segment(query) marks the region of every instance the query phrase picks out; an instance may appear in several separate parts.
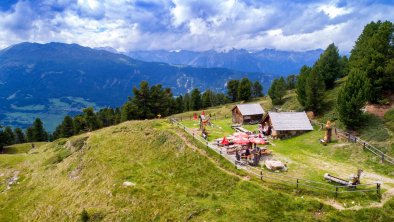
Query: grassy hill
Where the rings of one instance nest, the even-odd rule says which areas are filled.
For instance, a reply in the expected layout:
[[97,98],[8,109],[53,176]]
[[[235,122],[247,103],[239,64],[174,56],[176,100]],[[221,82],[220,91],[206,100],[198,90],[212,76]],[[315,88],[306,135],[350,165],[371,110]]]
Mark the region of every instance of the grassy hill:
[[[357,221],[375,219],[382,221],[389,221],[393,219],[392,210],[394,206],[393,200],[386,203],[383,208],[364,209],[360,211],[339,211],[307,195],[278,190],[273,186],[266,185],[233,168],[218,156],[204,155],[205,151],[195,152],[202,148],[181,136],[181,132],[163,120],[129,122],[90,133],[41,145],[25,153],[30,144],[18,145],[12,149],[20,149],[22,153],[0,154],[0,221],[75,221],[79,219],[84,208],[92,221],[216,221],[282,221],[351,220]],[[16,176],[18,180],[7,189],[7,181]],[[123,186],[124,182],[132,182],[127,186]]]
[[[31,144],[22,144],[5,148],[5,154],[0,154],[0,221],[78,221],[85,209],[91,221],[358,221],[394,221],[394,201],[393,197],[394,183],[394,166],[382,164],[368,152],[353,144],[338,140],[324,147],[318,141],[324,133],[317,128],[313,131],[291,139],[276,141],[269,148],[273,150],[275,158],[287,162],[289,169],[284,175],[314,180],[324,182],[322,175],[327,172],[344,177],[360,168],[366,170],[362,183],[384,181],[382,200],[373,193],[341,194],[339,198],[334,198],[333,194],[309,190],[267,180],[262,182],[242,170],[238,170],[223,158],[194,141],[179,129],[164,120],[126,122],[121,124],[67,139],[60,139],[53,142],[36,144],[36,148],[31,149]],[[371,120],[358,133],[389,152],[394,153],[391,145],[394,140],[392,135],[393,115],[391,111],[383,118],[370,116]],[[209,128],[210,140],[232,133],[230,111],[234,103],[205,110],[207,115],[211,114],[213,126]],[[334,106],[338,87],[327,92],[326,100],[327,108],[318,119],[322,121],[336,116]],[[303,110],[297,101],[295,91],[290,91],[285,98],[285,103],[278,109],[287,110]],[[197,128],[197,123],[191,119],[194,112],[188,112],[177,115],[188,128]],[[262,98],[255,101],[264,105],[267,110],[274,109],[269,98]],[[257,126],[246,126],[252,130]]]

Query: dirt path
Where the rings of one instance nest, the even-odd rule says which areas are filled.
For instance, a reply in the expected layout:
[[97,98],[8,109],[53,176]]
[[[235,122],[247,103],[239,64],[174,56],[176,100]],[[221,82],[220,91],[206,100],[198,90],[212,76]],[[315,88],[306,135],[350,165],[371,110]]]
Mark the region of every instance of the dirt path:
[[206,152],[206,151],[201,149],[197,147],[189,141],[187,137],[182,133],[177,131],[174,131],[175,134],[180,138],[181,138],[184,143],[189,147],[193,149],[193,151],[195,151],[199,153],[201,155],[205,157],[211,162],[219,169],[223,172],[227,174],[238,178],[242,180],[248,180],[251,178],[249,177],[243,177],[222,167],[218,165],[218,161],[210,157]]
[[[337,210],[358,210],[366,208],[377,208],[382,207],[388,201],[394,197],[394,188],[391,186],[387,186],[387,184],[394,184],[394,179],[390,178],[380,175],[368,172],[365,172],[367,177],[374,180],[383,182],[382,188],[385,184],[388,190],[383,194],[380,202],[375,202],[365,206],[361,206],[345,207],[339,202],[334,199],[324,199],[314,198],[314,199],[327,205],[331,206]],[[219,167],[218,161],[209,156],[206,151],[197,147],[189,141],[189,139],[185,136],[183,132],[175,130],[173,132],[180,138],[183,140],[186,145],[201,155],[205,157],[215,165],[219,169],[223,172],[229,175],[234,176],[242,180],[250,180],[250,176],[243,177],[220,166]],[[268,188],[259,183],[256,183],[265,189]]]

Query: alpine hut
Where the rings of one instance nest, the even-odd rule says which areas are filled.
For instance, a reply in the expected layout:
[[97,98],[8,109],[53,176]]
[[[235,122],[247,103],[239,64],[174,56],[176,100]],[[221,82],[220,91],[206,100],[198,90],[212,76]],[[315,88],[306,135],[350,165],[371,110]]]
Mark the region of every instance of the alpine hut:
[[255,124],[260,122],[265,112],[260,104],[256,103],[252,104],[239,104],[235,106],[232,110],[232,119],[233,123],[240,124]]
[[269,131],[274,138],[284,138],[294,136],[308,131],[312,131],[313,129],[312,125],[305,112],[268,112],[268,114],[263,118],[262,122],[262,126],[272,130]]

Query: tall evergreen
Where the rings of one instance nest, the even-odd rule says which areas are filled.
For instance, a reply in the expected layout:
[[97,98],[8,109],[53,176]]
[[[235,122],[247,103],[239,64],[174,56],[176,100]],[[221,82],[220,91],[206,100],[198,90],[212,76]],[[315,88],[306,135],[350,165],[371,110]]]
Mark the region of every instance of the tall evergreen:
[[180,96],[176,97],[175,101],[176,105],[176,113],[180,113],[184,111],[184,102],[183,97],[182,95],[178,95]]
[[238,92],[239,84],[240,83],[239,80],[231,80],[227,82],[227,94],[232,102],[238,101],[239,100],[238,96]]
[[191,110],[199,110],[201,108],[202,104],[201,95],[199,89],[196,88],[192,90],[190,98],[190,104]]
[[34,131],[32,126],[31,126],[27,128],[26,131],[26,138],[27,142],[34,142],[34,134],[33,130]]
[[375,102],[379,102],[383,97],[384,91],[394,90],[394,34],[394,24],[388,21],[384,22],[379,21],[377,22],[372,22],[366,25],[362,33],[357,40],[349,58],[349,70],[358,69],[365,72],[367,75],[371,84],[371,92],[370,101]]
[[337,109],[339,118],[348,128],[353,129],[360,125],[362,118],[362,113],[361,109],[365,104],[367,100],[370,93],[371,85],[365,71],[361,71],[357,69],[352,69],[349,75],[347,80],[341,88],[338,95],[337,104]]
[[205,91],[202,95],[202,108],[205,108],[213,106],[212,102],[212,98],[213,92],[209,89]]
[[3,153],[3,149],[6,144],[5,143],[4,133],[2,128],[3,128],[0,124],[0,154]]
[[25,135],[24,135],[23,131],[19,128],[15,128],[14,132],[15,138],[15,142],[18,143],[25,143],[26,141]]
[[84,115],[79,115],[75,116],[73,121],[74,125],[74,133],[77,134],[82,133],[88,130],[86,122],[84,117],[82,116]]
[[252,83],[248,78],[244,78],[239,82],[238,89],[238,100],[242,100],[246,101],[250,100],[250,99],[252,95]]
[[90,131],[92,131],[100,128],[101,126],[98,118],[94,111],[93,107],[90,107],[83,109],[83,117],[86,124],[87,129]]
[[263,95],[263,87],[259,81],[255,81],[253,84],[252,89],[252,96],[253,98],[262,97]]
[[286,93],[286,83],[283,77],[282,77],[278,79],[274,79],[268,92],[268,94],[270,97],[272,101],[273,105],[279,105],[283,103],[283,98]]
[[309,67],[305,65],[301,68],[300,73],[300,75],[299,73],[297,80],[296,88],[297,98],[300,104],[305,107],[306,103],[306,98],[307,100],[306,94],[306,90],[305,92],[306,86],[306,81],[312,69]]
[[290,75],[286,77],[286,88],[289,90],[295,89],[296,88],[297,80],[297,76],[295,75]]
[[15,143],[15,136],[11,128],[12,127],[7,126],[4,131],[5,144],[8,145],[16,144]]
[[184,110],[185,111],[189,111],[191,110],[190,101],[190,94],[188,93],[186,93],[183,98]]
[[343,77],[348,75],[349,71],[349,61],[347,57],[348,56],[342,56],[340,60],[340,76],[338,77]]
[[306,79],[305,86],[305,97],[306,95],[305,104],[305,108],[310,111],[317,112],[321,111],[322,109],[324,96],[325,86],[323,78],[320,76],[317,70],[313,68],[310,72]]
[[333,88],[335,80],[341,76],[341,69],[340,58],[338,50],[338,49],[333,42],[327,48],[320,56],[320,57],[316,62],[313,68],[322,79],[324,82],[326,88],[329,89]]
[[36,142],[47,141],[48,139],[48,135],[43,126],[43,124],[40,118],[36,118],[33,124],[32,129],[33,133],[32,138],[32,142]]
[[61,123],[60,136],[66,138],[73,136],[75,134],[74,129],[74,123],[73,119],[69,116],[65,116],[63,122]]

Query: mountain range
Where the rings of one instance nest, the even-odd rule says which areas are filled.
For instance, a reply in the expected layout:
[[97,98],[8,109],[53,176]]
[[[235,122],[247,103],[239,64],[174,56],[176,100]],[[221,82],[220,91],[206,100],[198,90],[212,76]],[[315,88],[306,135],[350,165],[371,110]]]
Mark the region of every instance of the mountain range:
[[[260,72],[276,76],[286,76],[290,74],[297,74],[302,66],[305,65],[311,66],[319,57],[323,50],[319,49],[302,52],[290,51],[281,51],[273,49],[266,49],[252,52],[244,49],[231,49],[233,50],[219,52],[212,50],[199,52],[183,50],[169,51],[162,50],[146,51],[132,51],[125,53],[127,55],[133,58],[145,61],[162,62],[172,64],[179,64],[197,67],[203,67],[207,68],[218,67],[226,68],[246,72]],[[113,48],[104,48],[104,49],[113,51]]]
[[231,79],[239,79],[246,76],[253,80],[259,80],[266,90],[274,76],[258,72],[244,72],[223,68],[202,68],[183,65],[171,65],[160,62],[146,62],[134,59],[124,55],[110,52],[105,50],[88,48],[75,44],[51,43],[46,44],[30,43],[21,43],[7,48],[0,51],[0,125],[10,125],[24,128],[33,122],[35,117],[42,118],[46,128],[52,131],[65,115],[79,113],[85,106],[104,107],[116,107],[122,105],[132,93],[132,88],[138,85],[143,79],[152,84],[161,84],[165,87],[170,87],[175,95],[187,92],[196,87],[202,90],[209,88],[218,91],[224,91],[226,82]]

